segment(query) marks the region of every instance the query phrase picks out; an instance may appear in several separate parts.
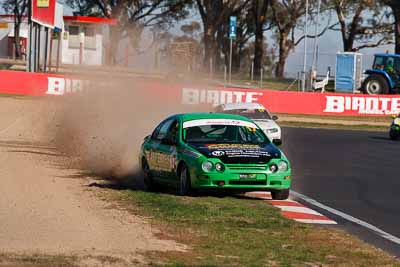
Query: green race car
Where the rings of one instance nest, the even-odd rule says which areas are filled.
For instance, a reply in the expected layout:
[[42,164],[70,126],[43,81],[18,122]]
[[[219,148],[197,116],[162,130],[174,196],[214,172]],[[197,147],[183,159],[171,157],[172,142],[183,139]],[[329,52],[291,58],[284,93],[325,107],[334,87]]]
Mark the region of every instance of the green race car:
[[397,140],[400,136],[400,114],[396,116],[396,115],[393,116],[393,120],[390,127],[389,133],[390,139],[395,140]]
[[291,183],[291,168],[288,159],[252,120],[238,115],[211,113],[190,113],[170,116],[159,124],[150,136],[145,138],[141,148],[140,163],[144,173],[144,181],[147,188],[151,190],[156,185],[164,185],[177,186],[181,195],[188,195],[198,189],[206,189],[252,191],[271,191],[272,199],[287,199],[289,195],[289,190]]

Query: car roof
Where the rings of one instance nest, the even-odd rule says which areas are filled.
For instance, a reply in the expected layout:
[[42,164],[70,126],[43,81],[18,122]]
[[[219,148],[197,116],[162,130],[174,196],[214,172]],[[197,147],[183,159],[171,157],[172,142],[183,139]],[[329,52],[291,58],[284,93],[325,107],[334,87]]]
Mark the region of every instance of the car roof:
[[379,54],[375,54],[375,56],[390,57],[400,57],[400,55],[399,54],[395,54],[383,53],[377,53]]
[[221,106],[223,110],[227,110],[244,109],[265,109],[265,108],[262,104],[256,103],[227,103],[225,104],[220,105],[220,108]]
[[178,114],[177,116],[181,117],[183,122],[187,121],[205,119],[222,119],[241,120],[251,122],[252,122],[252,120],[243,116],[231,114],[219,113],[186,113],[184,114]]

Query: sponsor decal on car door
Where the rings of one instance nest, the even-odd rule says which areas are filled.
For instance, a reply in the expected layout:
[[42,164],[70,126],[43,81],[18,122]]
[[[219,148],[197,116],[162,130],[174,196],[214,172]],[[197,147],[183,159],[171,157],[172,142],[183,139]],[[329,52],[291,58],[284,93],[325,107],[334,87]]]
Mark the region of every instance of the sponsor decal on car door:
[[157,150],[160,154],[160,158],[159,167],[161,174],[162,178],[167,180],[172,183],[176,182],[176,167],[177,147],[176,149],[178,132],[179,127],[179,123],[175,120],[170,127],[165,137],[164,141],[161,141],[159,145]]

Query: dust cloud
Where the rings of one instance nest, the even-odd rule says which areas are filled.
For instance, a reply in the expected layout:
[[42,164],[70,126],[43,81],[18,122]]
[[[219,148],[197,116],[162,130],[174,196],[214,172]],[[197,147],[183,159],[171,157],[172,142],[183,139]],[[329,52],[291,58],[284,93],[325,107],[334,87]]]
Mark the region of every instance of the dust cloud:
[[[86,83],[82,93],[65,97],[63,108],[58,114],[58,121],[59,127],[55,137],[56,146],[61,151],[75,158],[77,167],[91,172],[96,175],[111,177],[122,177],[137,173],[139,169],[138,162],[140,146],[145,136],[149,135],[160,121],[170,115],[185,112],[209,111],[211,107],[196,108],[189,106],[172,104],[161,96],[169,93],[167,92],[159,94],[153,90],[147,90],[137,79],[121,78],[92,78]],[[168,84],[163,84],[164,89],[168,91]]]

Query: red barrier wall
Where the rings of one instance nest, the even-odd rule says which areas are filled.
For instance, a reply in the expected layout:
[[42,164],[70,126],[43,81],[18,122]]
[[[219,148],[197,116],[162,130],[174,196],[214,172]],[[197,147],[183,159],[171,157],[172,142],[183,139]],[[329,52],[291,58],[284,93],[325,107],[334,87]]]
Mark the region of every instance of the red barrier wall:
[[[373,96],[357,94],[337,94],[292,92],[268,90],[225,88],[221,87],[215,88],[207,87],[203,88],[193,86],[171,85],[154,82],[142,82],[137,87],[146,89],[148,93],[153,92],[156,97],[162,97],[167,103],[174,104],[200,105],[209,104],[215,105],[232,102],[257,102],[266,106],[271,112],[295,114],[336,115],[349,115],[353,116],[366,115],[370,115],[380,116],[400,113],[400,97],[395,95],[385,95]],[[83,82],[78,80],[68,79],[60,75],[56,75],[8,71],[0,71],[0,93],[6,93],[38,96],[51,95],[63,95],[76,92],[83,89]]]
[[63,95],[67,93],[75,92],[81,90],[81,81],[68,79],[61,75],[48,74],[38,73],[33,73],[17,71],[0,71],[0,93],[10,94],[29,95],[34,96],[57,95]]
[[343,94],[311,93],[265,90],[241,89],[228,88],[202,89],[182,88],[182,102],[186,104],[193,104],[210,103],[215,105],[223,103],[236,102],[257,102],[262,104],[272,112],[282,113],[297,114],[332,115],[347,115],[351,116],[368,115],[379,115],[400,114],[400,97],[395,95],[384,95],[374,96],[358,94]]

